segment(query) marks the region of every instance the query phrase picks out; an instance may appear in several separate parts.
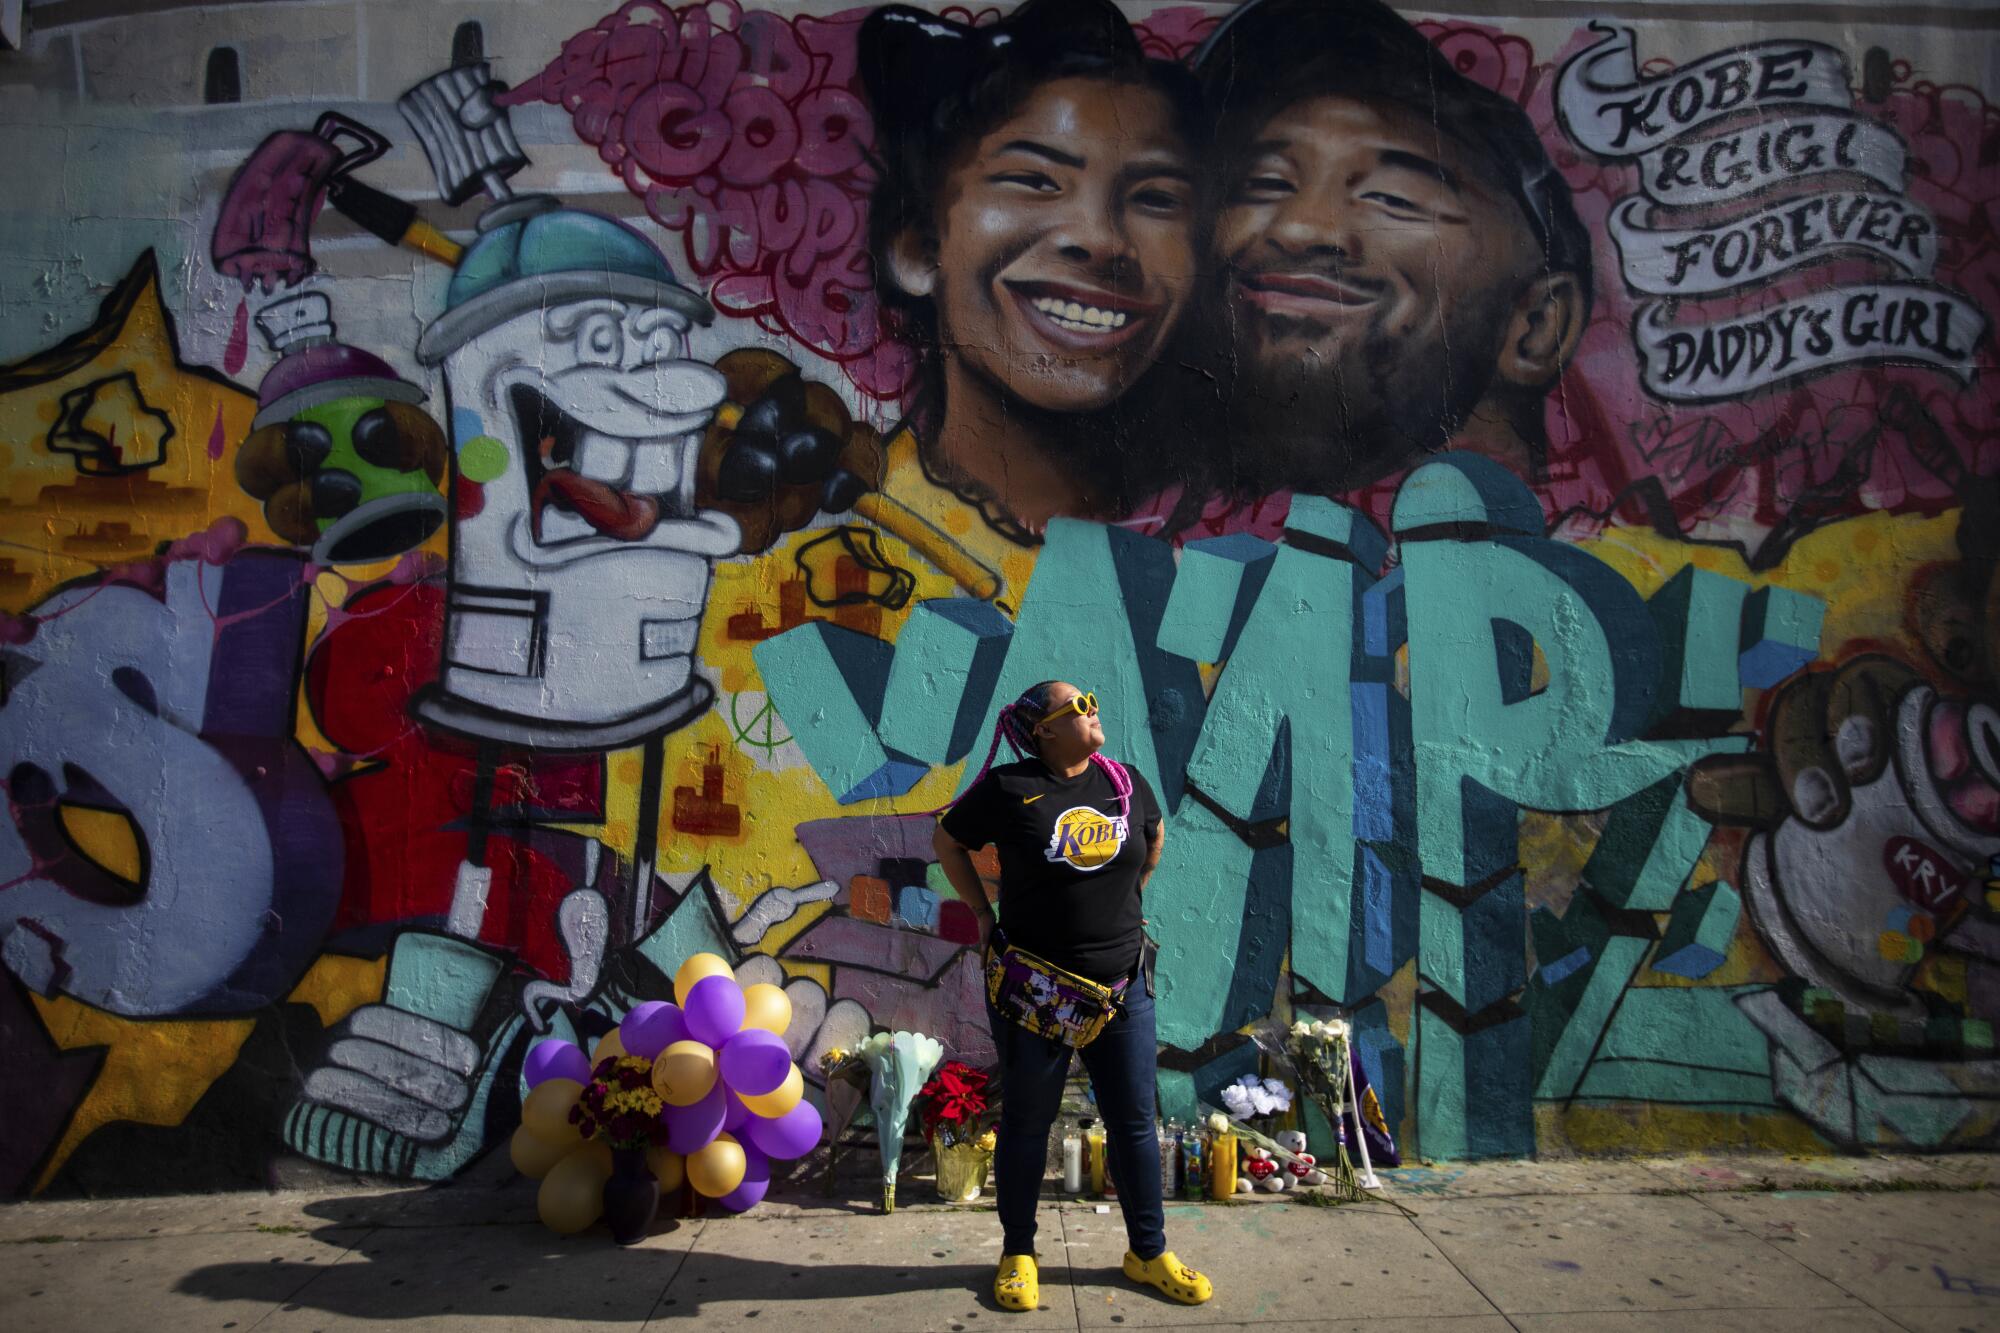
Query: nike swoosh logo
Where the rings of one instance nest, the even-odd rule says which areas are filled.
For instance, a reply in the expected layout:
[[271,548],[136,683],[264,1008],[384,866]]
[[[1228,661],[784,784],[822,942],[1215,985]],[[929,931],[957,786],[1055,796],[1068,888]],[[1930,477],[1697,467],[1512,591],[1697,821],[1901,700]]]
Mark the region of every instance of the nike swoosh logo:
[[1044,793],[1022,799],[1024,805],[1029,805],[1041,799],[1047,793]]

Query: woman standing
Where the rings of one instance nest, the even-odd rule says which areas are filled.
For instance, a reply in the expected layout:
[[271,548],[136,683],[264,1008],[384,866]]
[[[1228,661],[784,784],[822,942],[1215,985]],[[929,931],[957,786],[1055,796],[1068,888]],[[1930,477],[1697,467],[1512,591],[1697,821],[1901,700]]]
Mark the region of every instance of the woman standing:
[[[1000,1057],[1002,1103],[995,1168],[1004,1246],[993,1293],[1004,1309],[1037,1308],[1036,1210],[1049,1142],[1073,1051],[1079,1048],[1107,1131],[1107,1145],[1130,1244],[1123,1266],[1126,1276],[1190,1305],[1211,1297],[1211,1282],[1166,1251],[1156,1129],[1156,1023],[1141,909],[1141,890],[1161,858],[1162,822],[1157,800],[1144,778],[1100,753],[1105,741],[1095,698],[1062,681],[1035,684],[1001,713],[993,746],[1004,736],[1021,760],[984,771],[941,821],[932,842],[953,889],[979,914],[987,961],[989,1016]],[[1000,860],[1000,929],[969,857],[991,843]]]

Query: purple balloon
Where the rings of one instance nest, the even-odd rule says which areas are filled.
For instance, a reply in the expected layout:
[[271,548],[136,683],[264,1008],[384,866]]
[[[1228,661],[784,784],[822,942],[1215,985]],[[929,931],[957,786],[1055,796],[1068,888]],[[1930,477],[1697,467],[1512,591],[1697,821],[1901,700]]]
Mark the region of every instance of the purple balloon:
[[780,1036],[762,1029],[745,1029],[728,1038],[718,1053],[718,1064],[722,1077],[734,1091],[743,1096],[760,1096],[773,1092],[783,1085],[791,1070],[792,1060],[788,1046]]
[[723,1131],[736,1134],[743,1125],[753,1118],[752,1114],[737,1096],[731,1095],[726,1098],[726,1105]]
[[805,1156],[818,1144],[824,1128],[821,1112],[809,1101],[802,1101],[783,1116],[772,1118],[753,1117],[742,1132],[751,1145],[771,1159],[789,1160]]
[[637,1006],[626,1015],[619,1028],[621,1040],[628,1054],[651,1060],[673,1042],[686,1039],[686,1025],[680,1009],[674,1004],[658,1001],[648,1001]]
[[715,1201],[723,1209],[733,1212],[743,1212],[761,1202],[768,1192],[771,1172],[769,1160],[752,1146],[744,1145],[746,1164],[744,1176],[738,1187]]
[[727,1091],[719,1081],[707,1095],[692,1105],[684,1107],[668,1106],[664,1108],[664,1117],[668,1130],[668,1150],[684,1155],[695,1152],[713,1140],[722,1129],[726,1112]]
[[688,1033],[691,1038],[719,1048],[742,1027],[746,1012],[746,1006],[741,987],[731,977],[711,976],[698,981],[688,992],[684,1015]]
[[523,1078],[530,1089],[554,1078],[569,1078],[581,1083],[589,1083],[592,1067],[586,1054],[574,1043],[560,1039],[550,1039],[539,1042],[530,1048],[524,1061]]

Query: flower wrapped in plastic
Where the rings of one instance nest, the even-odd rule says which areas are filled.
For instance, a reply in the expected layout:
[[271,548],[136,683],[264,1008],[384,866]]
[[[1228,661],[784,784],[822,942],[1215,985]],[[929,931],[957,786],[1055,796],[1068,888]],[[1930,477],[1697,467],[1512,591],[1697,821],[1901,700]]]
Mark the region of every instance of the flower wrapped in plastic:
[[980,1196],[989,1174],[994,1134],[980,1130],[990,1103],[985,1092],[991,1076],[961,1061],[945,1061],[922,1089],[917,1100],[922,1122],[936,1162],[939,1195],[953,1202],[971,1202]]
[[903,1139],[914,1099],[944,1055],[941,1042],[922,1033],[902,1032],[877,1033],[861,1042],[855,1052],[870,1070],[869,1100],[877,1128],[883,1163],[884,1211],[894,1212],[896,1177],[900,1167]]
[[1220,1096],[1231,1117],[1245,1121],[1262,1121],[1289,1112],[1293,1103],[1293,1090],[1279,1078],[1261,1078],[1255,1074],[1244,1074],[1234,1083],[1221,1089]]
[[[1342,1194],[1357,1198],[1363,1190],[1380,1188],[1372,1167],[1400,1165],[1400,1156],[1375,1094],[1352,1047],[1352,1026],[1348,1019],[1337,1015],[1328,1017],[1301,1016],[1288,1027],[1271,1018],[1253,1026],[1249,1032],[1259,1049],[1290,1067],[1300,1089],[1323,1114],[1336,1135],[1337,1152],[1318,1164]],[[1361,1169],[1357,1175],[1352,1159],[1358,1153]]]

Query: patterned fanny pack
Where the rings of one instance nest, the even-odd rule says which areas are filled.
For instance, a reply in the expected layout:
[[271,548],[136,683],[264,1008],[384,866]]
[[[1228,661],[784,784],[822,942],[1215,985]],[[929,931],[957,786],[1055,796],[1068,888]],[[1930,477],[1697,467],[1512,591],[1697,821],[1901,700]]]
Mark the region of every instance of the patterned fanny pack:
[[997,929],[985,962],[988,1001],[1003,1017],[1036,1034],[1081,1049],[1097,1038],[1121,1007],[1131,976],[1109,986],[1072,973],[1021,949],[1007,945]]

